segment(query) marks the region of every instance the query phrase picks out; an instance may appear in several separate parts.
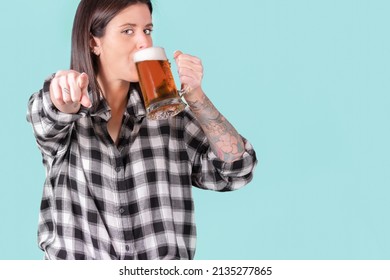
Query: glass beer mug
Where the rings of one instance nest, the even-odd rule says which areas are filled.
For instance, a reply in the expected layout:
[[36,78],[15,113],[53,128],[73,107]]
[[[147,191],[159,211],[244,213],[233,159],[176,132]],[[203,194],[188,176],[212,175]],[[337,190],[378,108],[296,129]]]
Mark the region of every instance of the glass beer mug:
[[164,48],[158,47],[150,47],[139,51],[134,54],[134,60],[138,74],[141,89],[147,114],[147,118],[154,120],[160,120],[169,118],[183,111],[186,105],[181,98],[181,90],[177,90],[173,76],[170,68],[170,64],[166,56]]

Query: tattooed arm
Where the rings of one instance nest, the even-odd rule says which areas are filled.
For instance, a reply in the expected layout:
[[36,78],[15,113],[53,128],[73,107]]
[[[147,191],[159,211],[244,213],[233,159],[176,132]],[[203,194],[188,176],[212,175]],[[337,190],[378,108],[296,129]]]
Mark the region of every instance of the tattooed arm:
[[201,60],[196,57],[176,51],[174,55],[178,70],[181,83],[190,91],[184,96],[190,108],[195,115],[209,141],[214,154],[220,159],[227,162],[232,162],[241,158],[245,150],[243,141],[241,137],[234,128],[222,115],[214,106],[204,93],[201,87],[201,84],[203,76],[203,68]]
[[243,154],[245,150],[243,140],[236,130],[215,107],[204,93],[200,87],[198,89],[193,91],[185,96],[186,100],[192,111],[195,115],[209,141],[214,154],[220,159],[227,162],[232,162],[240,158]]

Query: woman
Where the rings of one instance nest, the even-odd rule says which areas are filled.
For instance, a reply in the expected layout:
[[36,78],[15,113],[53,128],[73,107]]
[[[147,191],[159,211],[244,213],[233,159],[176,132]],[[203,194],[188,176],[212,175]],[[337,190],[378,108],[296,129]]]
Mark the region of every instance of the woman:
[[138,77],[132,57],[136,51],[152,46],[152,3],[148,0],[82,0],[79,5],[73,26],[71,70],[60,71],[46,80],[42,90],[32,96],[29,102],[28,119],[32,124],[34,132],[47,174],[41,206],[38,236],[40,248],[44,251],[46,259],[194,259],[196,233],[191,186],[218,191],[228,191],[238,189],[250,181],[256,161],[255,153],[251,146],[215,108],[204,93],[201,86],[203,68],[200,59],[177,51],[174,55],[178,68],[181,83],[188,89],[185,97],[189,107],[179,115],[163,121],[153,121],[146,118],[138,83]]

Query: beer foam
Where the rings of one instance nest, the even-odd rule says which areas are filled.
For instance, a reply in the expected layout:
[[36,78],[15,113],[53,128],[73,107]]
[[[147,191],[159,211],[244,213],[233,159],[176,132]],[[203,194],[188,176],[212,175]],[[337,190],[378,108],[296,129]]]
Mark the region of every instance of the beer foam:
[[133,59],[135,63],[143,61],[152,60],[167,60],[166,54],[164,49],[160,47],[149,47],[136,52],[134,55]]

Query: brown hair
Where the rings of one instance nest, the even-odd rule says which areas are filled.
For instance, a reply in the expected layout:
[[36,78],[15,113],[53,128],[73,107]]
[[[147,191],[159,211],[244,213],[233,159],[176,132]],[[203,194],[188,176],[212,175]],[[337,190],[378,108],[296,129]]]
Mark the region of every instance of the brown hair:
[[97,74],[98,70],[97,61],[97,56],[91,52],[90,43],[91,35],[100,38],[105,34],[105,29],[108,23],[121,11],[128,6],[140,3],[148,5],[151,15],[153,10],[151,0],[81,0],[77,9],[73,24],[72,34],[71,55],[71,63],[70,68],[81,73],[84,72],[89,76],[89,91],[92,92],[92,103],[95,108],[99,101],[99,97],[101,90],[97,81]]

